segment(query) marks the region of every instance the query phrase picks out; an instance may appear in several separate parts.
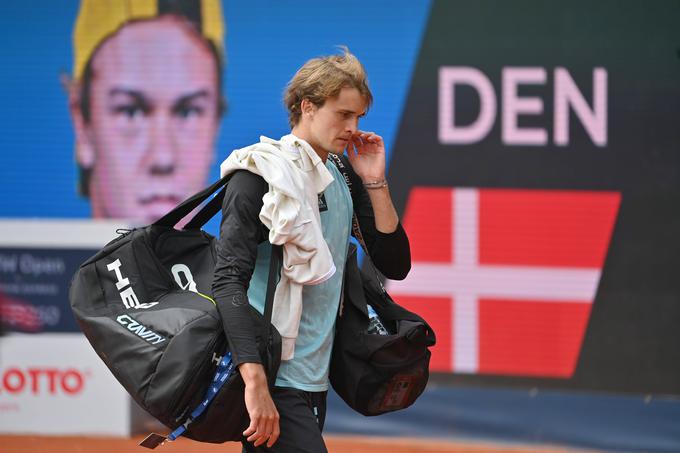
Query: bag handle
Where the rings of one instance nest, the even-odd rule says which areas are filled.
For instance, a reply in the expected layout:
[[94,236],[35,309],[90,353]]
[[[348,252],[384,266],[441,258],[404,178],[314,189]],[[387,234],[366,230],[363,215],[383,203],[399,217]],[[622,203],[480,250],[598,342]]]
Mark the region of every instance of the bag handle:
[[[216,191],[226,185],[232,177],[233,173],[225,176],[208,187],[185,200],[154,223],[153,225],[169,227],[173,227],[182,219],[212,195]],[[210,219],[206,218],[204,223]],[[203,209],[198,213],[203,212]]]
[[183,230],[197,230],[201,228],[213,217],[220,211],[226,191],[226,186],[214,197],[184,226]]

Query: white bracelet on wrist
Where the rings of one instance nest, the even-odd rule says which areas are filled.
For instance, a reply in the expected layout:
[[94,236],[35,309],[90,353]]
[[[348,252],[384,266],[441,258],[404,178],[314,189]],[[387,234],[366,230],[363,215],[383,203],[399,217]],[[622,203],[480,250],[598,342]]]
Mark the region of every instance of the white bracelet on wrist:
[[381,180],[373,181],[363,183],[363,186],[367,189],[377,189],[389,186],[385,178]]

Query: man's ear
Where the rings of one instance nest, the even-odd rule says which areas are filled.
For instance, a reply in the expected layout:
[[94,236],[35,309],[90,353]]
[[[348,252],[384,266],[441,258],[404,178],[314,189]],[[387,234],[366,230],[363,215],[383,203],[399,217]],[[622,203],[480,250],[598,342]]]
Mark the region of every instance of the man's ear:
[[303,116],[312,116],[315,112],[317,110],[317,106],[313,104],[310,100],[305,98],[301,102],[300,108]]
[[81,106],[81,84],[66,75],[62,75],[61,80],[62,85],[67,92],[68,100],[68,106],[73,124],[75,139],[75,159],[79,166],[84,169],[89,169],[93,167],[95,162],[95,154],[93,144],[88,132],[88,126],[84,118]]

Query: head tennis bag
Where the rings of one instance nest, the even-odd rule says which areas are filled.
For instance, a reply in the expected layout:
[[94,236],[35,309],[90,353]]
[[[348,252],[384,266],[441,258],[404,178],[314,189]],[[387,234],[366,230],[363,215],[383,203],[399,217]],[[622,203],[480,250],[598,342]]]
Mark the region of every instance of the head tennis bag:
[[[426,321],[418,315],[405,309],[394,302],[385,290],[370,257],[355,213],[352,220],[352,230],[363,250],[372,272],[365,272],[360,269],[357,260],[356,246],[350,244],[345,271],[343,292],[344,298],[336,323],[336,329],[330,367],[330,382],[336,392],[351,408],[364,415],[376,415],[405,408],[413,404],[424,390],[429,378],[430,347],[436,343],[435,333]],[[369,320],[366,304],[371,305],[391,334],[381,335],[368,332]],[[362,183],[353,179],[341,157],[331,153],[329,157],[343,175],[354,198],[353,185]]]
[[[199,228],[219,210],[225,189],[204,206],[182,230],[173,229],[175,225],[216,191],[228,183],[228,176],[188,199],[154,224],[126,232],[106,245],[102,250],[81,265],[72,280],[69,296],[71,306],[78,323],[94,349],[118,380],[138,404],[170,429],[174,429],[186,422],[190,413],[203,399],[220,359],[226,352],[227,346],[220,315],[211,296],[211,287],[216,259],[216,239]],[[185,436],[199,441],[219,443],[232,440],[240,440],[249,420],[244,401],[244,385],[240,373],[232,374],[205,412],[188,426]],[[256,335],[265,370],[273,383],[280,361],[280,336],[270,321],[275,277],[281,253],[272,253],[265,316],[253,309],[252,314],[260,330]]]
[[[431,354],[428,348],[436,343],[435,333],[422,317],[405,309],[394,302],[384,289],[376,274],[365,273],[358,267],[355,244],[351,244],[345,271],[344,300],[336,322],[336,330],[330,366],[330,382],[336,392],[351,408],[364,415],[371,416],[402,409],[412,405],[424,390],[429,378],[429,363]],[[369,323],[367,304],[372,306],[391,335],[382,335],[367,332]]]

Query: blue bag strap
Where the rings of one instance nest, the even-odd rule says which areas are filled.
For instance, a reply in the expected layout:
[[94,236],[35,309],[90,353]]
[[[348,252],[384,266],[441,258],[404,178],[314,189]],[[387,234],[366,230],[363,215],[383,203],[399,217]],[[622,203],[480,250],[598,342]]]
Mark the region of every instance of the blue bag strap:
[[204,398],[200,404],[193,410],[185,422],[168,435],[166,439],[173,441],[185,433],[191,423],[201,415],[209,405],[227,380],[234,371],[234,364],[231,357],[231,352],[227,352],[223,357],[219,364],[216,372],[211,384],[208,389]]
[[[207,408],[228,379],[233,373],[235,368],[232,359],[231,352],[227,352],[223,357],[219,364],[211,384],[207,390],[202,402],[193,410],[185,422],[167,436],[167,440],[173,441],[185,433],[191,423],[199,417]],[[268,338],[273,308],[273,301],[276,285],[278,280],[277,275],[279,271],[282,258],[282,246],[278,245],[273,245],[270,263],[267,289],[265,303],[264,318],[262,336],[262,344],[266,349],[266,339]]]

